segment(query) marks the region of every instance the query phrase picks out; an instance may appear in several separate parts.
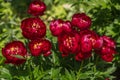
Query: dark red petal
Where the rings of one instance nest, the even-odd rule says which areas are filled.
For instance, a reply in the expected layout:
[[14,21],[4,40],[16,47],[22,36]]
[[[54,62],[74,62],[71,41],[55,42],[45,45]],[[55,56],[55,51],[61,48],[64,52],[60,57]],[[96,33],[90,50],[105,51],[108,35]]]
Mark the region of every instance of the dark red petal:
[[76,13],[78,14],[74,14],[72,17],[72,21],[71,21],[73,26],[77,27],[82,30],[90,28],[91,24],[91,20],[90,17],[89,17],[84,13]]
[[34,1],[30,3],[28,11],[28,13],[34,15],[32,16],[36,16],[43,15],[46,9],[46,6],[44,2],[38,0],[34,0]]
[[49,40],[45,40],[45,38],[42,42],[43,46],[42,44],[42,52],[47,52],[51,50],[52,46],[51,42]]
[[72,29],[70,21],[64,21],[60,19],[55,20],[51,21],[50,25],[50,29],[53,36],[58,36],[63,34],[61,33],[67,33],[72,31]]
[[62,53],[62,57],[65,57],[69,55],[68,53]]
[[108,78],[104,79],[107,80],[111,80]]
[[113,58],[113,55],[111,54],[104,54],[106,55],[101,55],[101,57],[104,61],[108,62],[112,62]]
[[115,49],[116,46],[114,41],[109,37],[107,36],[102,36],[102,37],[104,41],[104,45]]
[[43,56],[47,57],[48,56],[53,53],[51,51],[47,51],[49,52],[43,53]]
[[39,39],[35,39],[37,40],[31,40],[33,41],[29,42],[29,47],[30,51],[33,56],[39,56],[41,54],[42,50],[42,42],[41,41],[43,40]]
[[60,19],[56,20],[51,21],[50,25],[50,29],[52,33],[52,35],[57,36],[58,36],[62,33],[62,29],[63,21]]
[[80,53],[76,55],[75,58],[77,61],[81,61],[84,60],[84,55],[83,55]]
[[103,44],[103,38],[101,37],[99,37],[96,41],[93,47],[95,48],[93,49],[97,49],[97,50],[102,48]]
[[75,58],[77,61],[81,61],[90,57],[91,57],[91,52],[84,53],[82,52],[78,52],[80,53],[76,54]]
[[63,22],[63,31],[66,32],[71,32],[72,31],[72,27],[70,21],[67,21]]
[[105,55],[106,54],[115,54],[116,53],[115,49],[105,46],[103,48],[102,46],[101,53],[101,54]]

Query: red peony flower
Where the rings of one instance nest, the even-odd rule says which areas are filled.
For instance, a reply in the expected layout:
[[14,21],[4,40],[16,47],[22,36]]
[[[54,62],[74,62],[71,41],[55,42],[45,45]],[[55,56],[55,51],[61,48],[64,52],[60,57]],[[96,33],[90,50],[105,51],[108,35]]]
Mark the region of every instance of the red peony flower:
[[15,41],[11,42],[7,44],[6,45],[2,50],[2,53],[3,55],[6,59],[5,63],[11,63],[16,65],[24,63],[26,61],[25,56],[27,55],[27,51],[23,43],[19,41]]
[[97,37],[95,44],[94,45],[94,49],[99,50],[103,47],[103,39],[104,38],[100,37],[98,39]]
[[39,56],[41,54],[42,50],[42,44],[43,46],[42,41],[41,39],[34,39],[36,40],[31,40],[33,41],[29,42],[29,47],[30,51],[33,56]]
[[80,39],[82,52],[84,52],[89,51],[87,52],[91,51],[95,44],[97,39],[98,39],[98,35],[93,31],[89,30],[82,30],[84,31],[80,31]]
[[77,27],[82,30],[85,29],[86,29],[90,28],[91,24],[91,20],[90,17],[89,17],[84,13],[76,13],[78,14],[74,14],[72,17],[72,21],[71,21],[73,26]]
[[29,48],[32,55],[35,56],[40,56],[38,55],[43,54],[45,56],[47,56],[51,54],[51,50],[50,52],[52,46],[51,45],[50,41],[45,39],[35,39],[37,40],[32,40],[29,44]]
[[92,41],[90,39],[90,35],[85,35],[81,37],[81,42],[80,40],[81,46],[81,51],[86,53],[87,52],[91,52],[92,50]]
[[52,33],[52,35],[57,36],[58,36],[64,32],[71,32],[72,31],[71,27],[71,23],[68,21],[64,21],[60,19],[56,20],[53,20],[50,24],[50,29]]
[[115,49],[115,45],[116,46],[114,41],[109,37],[105,36],[102,36],[98,38],[95,43],[94,47],[95,49],[99,49],[103,47],[104,46],[110,47],[114,49]]
[[105,46],[103,46],[101,50],[101,55],[111,54],[115,54],[116,53],[115,49]]
[[34,1],[30,3],[28,11],[28,13],[33,15],[36,16],[43,15],[46,9],[46,6],[44,2],[38,0],[34,0]]
[[104,41],[104,45],[115,49],[116,46],[115,43],[111,38],[106,36],[102,36],[102,37]]
[[113,56],[116,52],[115,49],[111,48],[107,46],[103,46],[100,50],[96,50],[96,53],[98,53],[104,61],[108,62],[112,62],[113,58]]
[[43,56],[47,57],[48,56],[53,53],[51,51],[47,51],[49,52],[43,53]]
[[62,54],[63,57],[68,55],[70,53],[77,54],[75,53],[79,52],[80,45],[79,44],[79,38],[80,40],[78,33],[74,32],[70,32],[72,33],[67,33],[69,34],[65,33],[64,34],[59,36],[58,39],[59,49]]
[[52,45],[50,41],[48,40],[43,40],[42,43],[43,43],[42,48],[42,52],[44,56],[49,56],[51,53],[51,51],[50,51],[52,47]]
[[28,18],[24,20],[21,22],[21,25],[22,33],[24,37],[32,40],[32,39],[41,38],[45,36],[46,32],[46,26],[43,21],[39,18]]
[[104,61],[108,62],[112,62],[113,58],[113,55],[116,54],[115,47],[115,42],[110,38],[106,36],[101,36],[103,37],[98,38],[98,40],[96,40],[95,46],[94,44],[96,51],[95,49],[96,53],[98,53]]
[[111,53],[107,53],[109,54],[101,55],[101,57],[102,59],[107,62],[112,62],[113,58],[113,55]]

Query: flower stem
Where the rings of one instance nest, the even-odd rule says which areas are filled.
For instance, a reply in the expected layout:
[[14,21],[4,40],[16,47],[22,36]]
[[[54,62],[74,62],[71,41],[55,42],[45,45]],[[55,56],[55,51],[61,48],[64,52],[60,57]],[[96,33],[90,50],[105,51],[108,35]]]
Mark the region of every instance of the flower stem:
[[77,74],[77,79],[75,80],[79,80],[79,75],[81,72],[83,65],[84,61],[81,61],[81,64],[79,70]]

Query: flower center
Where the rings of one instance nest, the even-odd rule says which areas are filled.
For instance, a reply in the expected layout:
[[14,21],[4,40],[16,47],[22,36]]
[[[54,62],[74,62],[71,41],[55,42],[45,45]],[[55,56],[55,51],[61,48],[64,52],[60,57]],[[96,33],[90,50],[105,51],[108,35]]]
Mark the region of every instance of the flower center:
[[86,20],[82,19],[81,18],[80,23],[85,23],[83,24],[88,23]]
[[64,25],[62,23],[58,25],[58,27],[62,27]]
[[17,47],[11,47],[9,51],[14,54],[18,54],[19,52],[19,48]]
[[72,47],[72,38],[70,37],[68,37],[65,41],[67,47],[70,48]]
[[10,50],[13,51],[18,51],[18,47],[11,47]]
[[38,32],[38,31],[40,27],[41,26],[37,23],[33,23],[32,25],[32,29],[34,32]]
[[40,7],[40,4],[34,4],[33,7],[38,8],[36,7]]
[[33,23],[32,28],[38,29],[40,27],[38,23]]
[[92,45],[94,45],[96,41],[94,38],[90,37],[90,41],[92,42]]
[[43,43],[37,43],[35,44],[34,44],[33,48],[36,49],[40,48],[42,44]]

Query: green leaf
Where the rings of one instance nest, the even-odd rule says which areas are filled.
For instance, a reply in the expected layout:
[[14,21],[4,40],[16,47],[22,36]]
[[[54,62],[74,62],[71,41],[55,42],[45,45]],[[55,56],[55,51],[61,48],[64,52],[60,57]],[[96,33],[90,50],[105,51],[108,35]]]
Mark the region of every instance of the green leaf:
[[54,68],[51,69],[51,73],[49,74],[51,74],[51,78],[54,79],[54,78],[58,78],[58,77],[60,74],[60,72],[62,68],[60,67],[56,69]]
[[12,80],[12,77],[8,69],[1,67],[0,68],[0,79],[3,79]]
[[15,55],[11,55],[11,56],[21,59],[26,59],[22,56],[17,54]]
[[73,80],[71,73],[66,69],[65,70],[65,75],[68,80]]
[[103,73],[106,75],[108,75],[113,73],[114,71],[115,73],[116,67],[113,65],[112,67],[108,68],[106,72]]
[[90,74],[86,72],[84,73],[80,73],[79,75],[79,79],[85,79],[85,80],[89,79],[91,74]]

